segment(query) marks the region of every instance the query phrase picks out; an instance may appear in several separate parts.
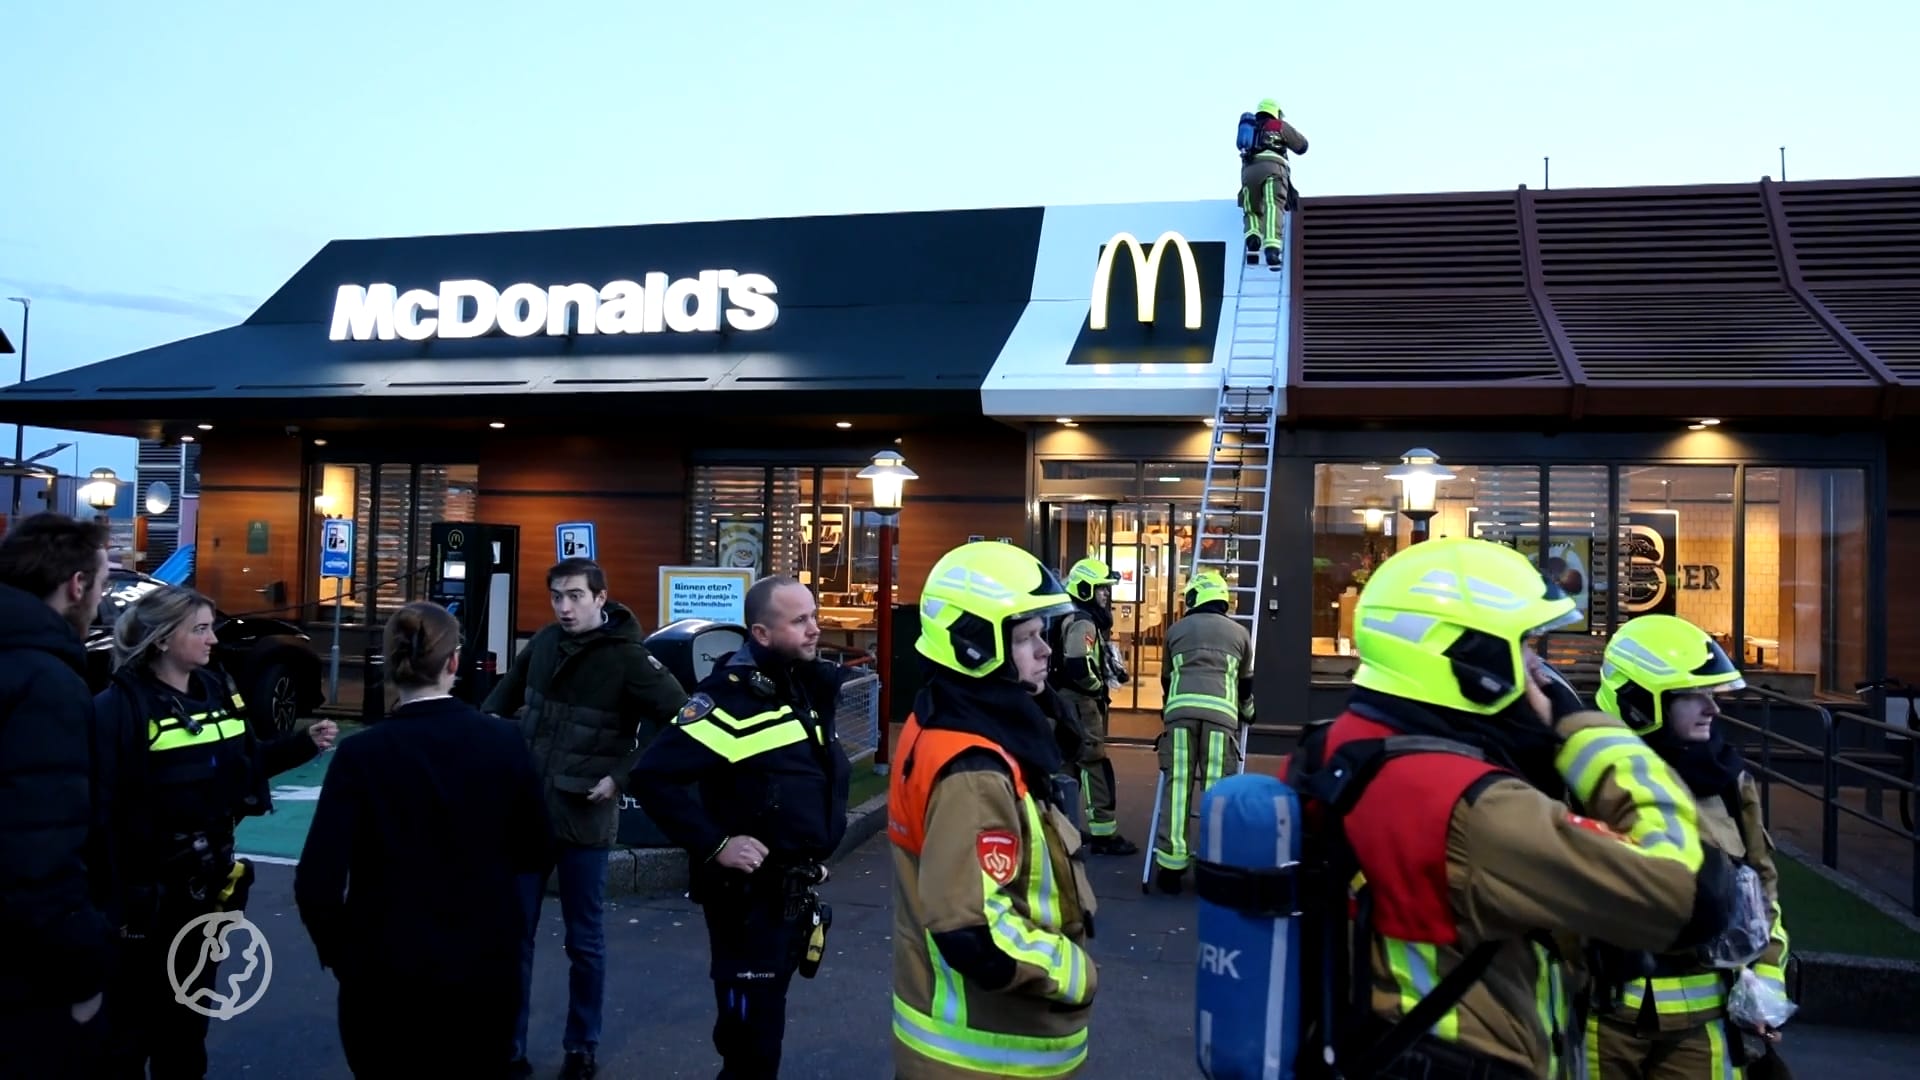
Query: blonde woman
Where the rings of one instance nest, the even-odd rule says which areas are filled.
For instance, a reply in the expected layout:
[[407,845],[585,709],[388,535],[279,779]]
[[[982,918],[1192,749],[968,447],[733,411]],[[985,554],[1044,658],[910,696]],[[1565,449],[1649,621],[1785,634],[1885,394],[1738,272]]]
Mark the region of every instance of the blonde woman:
[[[98,781],[106,792],[109,917],[123,927],[117,977],[108,999],[114,1075],[144,1076],[150,1062],[155,1076],[203,1078],[208,1018],[178,1003],[166,968],[175,935],[192,920],[214,911],[242,911],[254,875],[251,863],[234,855],[234,832],[241,818],[270,811],[269,778],[304,764],[332,744],[338,728],[327,720],[271,743],[256,742],[245,719],[245,704],[229,677],[208,666],[215,643],[213,603],[188,588],[165,587],[149,592],[121,614],[114,628],[115,674],[94,703],[97,736],[103,747]],[[182,948],[178,959],[182,981],[198,958],[198,950]],[[218,965],[207,965],[195,986],[212,986]]]

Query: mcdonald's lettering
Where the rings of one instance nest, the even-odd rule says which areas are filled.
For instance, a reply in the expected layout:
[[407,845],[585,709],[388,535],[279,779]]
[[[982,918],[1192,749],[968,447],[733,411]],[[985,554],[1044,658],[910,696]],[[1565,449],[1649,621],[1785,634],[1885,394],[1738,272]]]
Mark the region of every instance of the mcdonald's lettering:
[[1107,329],[1113,263],[1117,252],[1124,247],[1131,257],[1135,274],[1138,322],[1149,324],[1155,321],[1157,281],[1162,262],[1169,247],[1178,253],[1183,288],[1184,327],[1189,330],[1201,330],[1203,315],[1199,267],[1189,242],[1177,232],[1165,231],[1145,250],[1131,233],[1121,232],[1114,235],[1099,256],[1094,274],[1089,328],[1097,331]]

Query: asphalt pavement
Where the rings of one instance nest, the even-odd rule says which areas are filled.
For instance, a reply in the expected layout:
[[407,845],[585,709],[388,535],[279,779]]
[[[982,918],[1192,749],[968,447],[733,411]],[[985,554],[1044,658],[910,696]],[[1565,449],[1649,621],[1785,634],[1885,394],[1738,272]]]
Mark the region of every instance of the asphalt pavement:
[[[1093,951],[1101,968],[1087,1076],[1193,1077],[1194,899],[1140,894],[1140,859],[1101,857],[1092,862],[1101,905]],[[714,1005],[706,971],[706,936],[696,907],[676,897],[608,903],[609,970],[600,1075],[611,1080],[667,1080],[713,1077],[719,1069],[710,1041]],[[822,891],[836,913],[828,958],[816,980],[796,979],[791,993],[783,1079],[874,1080],[892,1076],[890,1037],[891,863],[884,832],[841,861]],[[210,1077],[325,1078],[348,1076],[335,1027],[335,983],[319,967],[291,900],[292,866],[264,864],[248,912],[273,948],[272,983],[249,1012],[211,1024]],[[1876,1080],[1912,1077],[1920,1054],[1920,1037],[1790,1025],[1783,1051],[1800,1075]],[[560,1066],[567,975],[557,898],[547,898],[537,956],[531,1032],[536,1075],[553,1077]],[[1144,750],[1118,749],[1124,832],[1144,843],[1153,779],[1153,757]],[[406,1009],[405,993],[396,993],[392,1008]]]

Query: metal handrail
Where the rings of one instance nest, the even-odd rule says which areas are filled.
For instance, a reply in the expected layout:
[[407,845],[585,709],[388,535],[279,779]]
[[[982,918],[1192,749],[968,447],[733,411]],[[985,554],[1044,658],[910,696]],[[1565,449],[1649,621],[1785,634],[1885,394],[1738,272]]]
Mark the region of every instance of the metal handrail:
[[[1779,783],[1821,802],[1821,861],[1826,867],[1838,869],[1840,817],[1845,814],[1883,832],[1904,839],[1914,847],[1909,908],[1920,912],[1920,832],[1896,825],[1842,803],[1839,797],[1842,770],[1872,779],[1911,798],[1920,797],[1920,785],[1912,778],[1898,777],[1848,757],[1840,744],[1841,722],[1908,738],[1916,736],[1910,730],[1843,709],[1836,711],[1814,701],[1798,699],[1767,688],[1750,685],[1729,697],[1733,704],[1756,699],[1760,707],[1759,724],[1723,711],[1721,719],[1735,727],[1756,733],[1760,738],[1760,763],[1748,763],[1760,781],[1763,819],[1771,826],[1771,784]],[[1772,731],[1775,707],[1813,713],[1820,721],[1823,746],[1815,747]],[[1819,764],[1819,793],[1775,767],[1773,757],[1776,745],[1800,751]]]

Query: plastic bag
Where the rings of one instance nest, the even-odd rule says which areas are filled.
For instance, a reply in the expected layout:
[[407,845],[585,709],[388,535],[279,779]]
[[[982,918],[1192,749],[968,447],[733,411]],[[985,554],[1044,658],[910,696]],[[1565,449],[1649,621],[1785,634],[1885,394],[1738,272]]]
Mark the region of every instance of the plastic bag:
[[1763,980],[1750,969],[1742,969],[1728,999],[1728,1014],[1737,1026],[1748,1030],[1777,1029],[1784,1025],[1798,1009],[1787,996],[1782,988]]
[[1726,931],[1698,949],[1700,960],[1708,966],[1728,970],[1743,968],[1758,958],[1769,944],[1771,933],[1771,911],[1758,873],[1750,866],[1740,864],[1733,870],[1732,918]]

